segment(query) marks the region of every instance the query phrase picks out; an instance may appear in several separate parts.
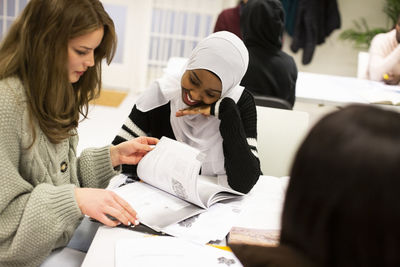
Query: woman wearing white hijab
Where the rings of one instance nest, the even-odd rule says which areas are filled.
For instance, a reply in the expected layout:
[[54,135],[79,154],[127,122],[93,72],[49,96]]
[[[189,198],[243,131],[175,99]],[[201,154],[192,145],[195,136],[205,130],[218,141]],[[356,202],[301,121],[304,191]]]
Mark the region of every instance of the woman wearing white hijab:
[[[239,84],[247,69],[248,63],[248,52],[242,41],[232,33],[224,31],[212,34],[201,41],[192,52],[186,65],[180,74],[176,75],[166,74],[161,78],[155,81],[147,91],[139,98],[125,123],[113,142],[114,145],[139,136],[150,136],[160,138],[164,136],[183,142],[197,148],[206,154],[206,159],[201,168],[201,174],[217,176],[221,184],[228,185],[235,190],[245,193],[249,192],[257,181],[260,174],[260,165],[257,153],[256,140],[257,136],[256,127],[257,122],[255,105],[253,97]],[[136,174],[136,166],[124,166],[122,171]]]

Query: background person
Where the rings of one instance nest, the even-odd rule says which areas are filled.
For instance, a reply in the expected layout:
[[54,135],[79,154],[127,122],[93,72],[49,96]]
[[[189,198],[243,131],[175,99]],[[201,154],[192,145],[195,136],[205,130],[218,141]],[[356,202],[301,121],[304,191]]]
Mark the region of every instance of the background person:
[[249,52],[249,65],[246,73],[241,82],[241,84],[255,96],[260,95],[279,98],[287,101],[293,107],[295,100],[295,90],[298,70],[293,58],[281,50],[282,46],[282,39],[284,28],[284,13],[282,5],[279,0],[249,0],[242,12],[241,21],[242,34],[244,42]]
[[242,37],[240,25],[240,17],[244,6],[247,2],[249,0],[240,0],[236,7],[225,9],[218,15],[216,23],[214,28],[214,32],[223,31],[228,31],[233,33],[237,36],[242,39]]
[[370,46],[369,53],[369,58],[368,73],[369,79],[377,81],[382,81],[387,84],[394,85],[398,84],[400,80],[400,15],[394,29],[387,33],[377,34],[373,39]]

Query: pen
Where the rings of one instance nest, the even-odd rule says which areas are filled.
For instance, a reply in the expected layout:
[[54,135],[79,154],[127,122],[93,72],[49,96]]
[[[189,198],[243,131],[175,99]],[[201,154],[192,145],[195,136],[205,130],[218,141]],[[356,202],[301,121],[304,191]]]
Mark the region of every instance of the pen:
[[220,249],[227,251],[233,252],[232,251],[230,248],[231,247],[226,246],[222,246],[213,244],[207,244],[210,246]]

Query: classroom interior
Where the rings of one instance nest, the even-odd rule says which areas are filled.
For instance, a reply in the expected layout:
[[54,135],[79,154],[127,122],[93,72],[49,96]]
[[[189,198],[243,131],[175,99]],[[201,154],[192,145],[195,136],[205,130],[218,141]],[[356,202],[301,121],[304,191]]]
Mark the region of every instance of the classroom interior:
[[[88,117],[80,122],[78,129],[79,137],[78,154],[87,147],[99,147],[111,143],[130,112],[133,105],[140,94],[145,91],[153,80],[161,76],[171,57],[188,57],[192,47],[200,40],[212,32],[217,16],[223,9],[234,7],[238,0],[148,0],[144,1],[134,0],[101,0],[115,22],[119,41],[117,53],[113,63],[109,66],[103,65],[103,94],[90,105]],[[383,11],[384,0],[337,0],[341,19],[341,28],[335,31],[327,38],[323,44],[317,46],[310,64],[303,65],[301,61],[302,55],[302,50],[295,53],[290,50],[291,38],[288,34],[284,34],[283,45],[283,50],[294,58],[299,72],[357,78],[359,68],[364,64],[359,57],[360,52],[368,52],[366,48],[355,47],[352,42],[338,39],[340,34],[343,30],[354,27],[354,21],[363,18],[367,21],[370,28],[388,28],[389,20]],[[341,105],[335,103],[327,104],[323,102],[304,101],[296,100],[293,110],[307,113],[307,126],[301,125],[304,136],[309,128],[327,113],[339,109]],[[13,21],[29,0],[0,0],[0,41]],[[293,154],[301,139],[285,145],[292,146],[287,152]],[[270,175],[277,176],[287,176],[287,171],[274,170]],[[287,170],[290,163],[291,156],[282,168]],[[185,21],[188,28],[184,30],[180,28]],[[324,84],[314,84],[315,88]]]
[[[151,55],[146,56],[143,50],[150,54],[154,50],[168,49],[165,44],[152,42],[151,39],[158,36],[155,32],[147,43],[137,36],[143,35],[148,40],[148,33],[143,33],[139,27],[146,28],[146,22],[139,25],[131,25],[139,33],[135,35],[133,43],[122,47],[133,60],[126,64],[115,63],[115,68],[105,66],[104,88],[108,91],[115,92],[117,97],[110,97],[104,93],[99,101],[101,105],[92,105],[89,115],[89,119],[83,121],[79,126],[80,140],[78,152],[84,147],[102,145],[111,141],[124,121],[138,95],[145,90],[151,81],[162,75],[162,71],[168,63],[169,55],[174,56],[174,52],[157,51],[168,55],[159,55],[163,62],[151,59]],[[341,28],[329,35],[323,44],[317,46],[310,64],[305,65],[301,63],[302,50],[295,53],[290,50],[291,38],[286,32],[284,36],[282,50],[294,58],[299,72],[322,74],[344,77],[357,77],[359,68],[365,68],[366,63],[361,60],[359,54],[369,50],[364,47],[356,47],[353,42],[339,39],[341,31],[354,27],[354,21],[359,21],[362,17],[367,21],[370,28],[388,28],[389,20],[383,11],[384,0],[357,0],[351,1],[337,0],[341,19]],[[235,6],[238,2],[233,0],[207,1],[187,1],[184,6],[182,0],[157,0],[140,3],[144,1],[106,1],[104,6],[114,3],[118,6],[126,4],[132,9],[147,10],[153,8],[153,15],[152,22],[147,17],[147,27],[153,27],[152,32],[159,21],[171,19],[171,14],[162,14],[163,9],[169,10],[174,9],[179,12],[186,8],[189,15],[195,10],[212,14],[212,19],[208,26],[211,33],[217,16],[221,10]],[[296,101],[293,109],[309,113],[309,123],[310,127],[324,115],[339,108],[335,105],[330,105],[310,103],[303,101]],[[120,75],[126,71],[129,73],[130,81]],[[118,39],[127,43],[126,38],[132,38],[131,34]],[[101,132],[102,136],[91,134]],[[122,56],[117,52],[117,60]],[[128,89],[125,84],[133,84]],[[175,52],[178,57],[183,55]],[[177,51],[183,47],[176,47]],[[128,69],[123,65],[129,65]],[[153,17],[158,15],[157,20]],[[186,55],[190,51],[185,51]],[[143,13],[139,16],[144,17]],[[117,17],[117,26],[119,22]]]
[[[162,75],[163,71],[171,57],[187,57],[193,47],[198,41],[212,32],[218,14],[224,9],[236,6],[238,0],[207,0],[203,1],[165,0],[140,1],[136,0],[102,0],[103,4],[115,22],[118,39],[118,45],[117,52],[112,64],[103,66],[103,86],[105,90],[117,96],[113,97],[105,91],[96,108],[89,115],[90,119],[82,123],[81,132],[83,140],[90,139],[83,136],[87,133],[82,129],[92,129],[94,133],[98,133],[99,127],[104,134],[104,116],[94,116],[102,107],[106,110],[105,114],[115,114],[115,116],[109,116],[111,125],[115,125],[121,115],[117,114],[128,114],[123,105],[118,104],[127,101],[131,103],[142,92],[146,89],[153,80]],[[348,77],[357,77],[358,68],[363,64],[359,58],[360,52],[368,52],[366,47],[356,47],[353,42],[339,39],[339,35],[344,30],[355,27],[354,22],[363,19],[368,23],[369,28],[389,28],[389,19],[383,11],[385,0],[357,0],[351,1],[337,0],[341,21],[341,27],[326,38],[324,43],[316,47],[311,63],[305,65],[301,64],[302,48],[296,53],[291,51],[290,47],[292,40],[288,34],[284,34],[282,50],[294,58],[299,72],[305,72]],[[0,39],[4,36],[13,21],[29,0],[0,0]],[[300,101],[295,101],[294,110],[301,110],[310,114],[310,126],[326,113],[336,109],[335,105],[310,105]],[[105,138],[108,143],[116,129]],[[95,122],[97,119],[101,121],[98,127]],[[92,141],[86,145],[93,145],[97,144]]]

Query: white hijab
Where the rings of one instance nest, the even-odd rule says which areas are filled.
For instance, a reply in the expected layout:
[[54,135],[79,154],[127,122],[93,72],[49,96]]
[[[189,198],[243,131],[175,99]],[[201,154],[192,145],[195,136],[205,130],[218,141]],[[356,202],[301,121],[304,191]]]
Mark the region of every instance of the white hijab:
[[[167,73],[161,78],[152,84],[151,88],[142,95],[137,101],[136,106],[140,111],[145,112],[170,102],[171,106],[171,112],[170,121],[175,136],[177,140],[188,144],[198,149],[207,155],[202,167],[202,175],[221,175],[225,174],[222,140],[219,129],[220,121],[217,117],[211,116],[207,117],[201,114],[191,115],[180,117],[175,116],[176,111],[189,107],[182,101],[181,86],[181,79],[185,70],[205,69],[210,71],[217,75],[222,83],[222,92],[220,101],[226,97],[230,97],[237,103],[244,89],[239,84],[247,69],[248,63],[248,52],[243,42],[235,35],[226,31],[223,31],[212,34],[198,43],[196,47],[192,52],[184,68],[179,72],[175,74]],[[216,105],[216,112],[218,107],[220,105]]]

